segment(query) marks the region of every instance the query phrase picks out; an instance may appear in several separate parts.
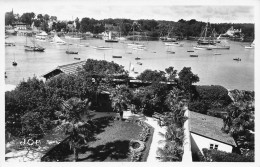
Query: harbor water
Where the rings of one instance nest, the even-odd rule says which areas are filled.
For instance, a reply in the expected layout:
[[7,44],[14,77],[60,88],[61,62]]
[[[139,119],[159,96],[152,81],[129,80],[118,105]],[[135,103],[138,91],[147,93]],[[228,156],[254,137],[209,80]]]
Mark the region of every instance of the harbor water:
[[[68,48],[68,45],[60,45],[52,44],[49,42],[36,42],[41,46],[47,49],[43,52],[29,52],[24,50],[24,46],[27,38],[23,36],[10,36],[4,41],[9,42],[14,42],[16,46],[5,46],[5,70],[7,78],[5,78],[5,83],[16,85],[22,81],[34,76],[39,77],[54,69],[58,66],[79,61],[73,58],[80,58],[80,61],[88,59],[92,59],[112,61],[124,66],[125,70],[129,70],[130,64],[134,67],[135,75],[139,74],[146,69],[165,71],[165,68],[172,66],[179,71],[184,67],[191,67],[193,73],[198,75],[200,80],[196,85],[221,85],[228,89],[254,90],[254,49],[245,49],[244,45],[248,45],[248,43],[244,43],[225,40],[220,43],[223,45],[229,45],[231,49],[201,50],[194,50],[192,46],[196,46],[196,41],[180,41],[183,45],[182,47],[178,46],[166,46],[162,41],[151,41],[145,42],[146,50],[134,50],[126,45],[132,41],[119,41],[119,43],[105,43],[104,40],[97,39],[81,40],[71,40],[69,41],[63,38],[61,39],[74,44],[69,46],[71,50],[80,52],[77,55],[65,53]],[[109,50],[98,50],[94,48],[96,46],[102,46],[113,47]],[[13,67],[12,63],[14,60],[19,64]],[[89,46],[79,46],[79,44],[87,44],[88,42]],[[191,54],[195,54],[199,57],[190,57]],[[234,58],[240,58],[242,61],[235,61]],[[122,58],[113,58],[113,56],[122,56]],[[136,56],[140,58],[140,60],[135,60]],[[170,50],[176,53],[166,52]],[[195,52],[186,52],[191,50]],[[138,64],[137,62],[142,62]]]

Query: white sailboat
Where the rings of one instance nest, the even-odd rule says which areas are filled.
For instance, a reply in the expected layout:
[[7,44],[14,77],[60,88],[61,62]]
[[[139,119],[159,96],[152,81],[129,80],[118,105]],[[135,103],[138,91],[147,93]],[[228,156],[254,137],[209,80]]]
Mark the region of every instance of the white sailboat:
[[[66,54],[78,54],[78,51],[73,51],[70,47],[70,45],[74,45],[70,43],[68,43],[68,48],[67,46]],[[78,44],[76,44],[77,46],[78,49]]]
[[119,42],[119,40],[114,38],[112,38],[112,32],[110,30],[109,33],[108,39],[105,39],[105,42],[111,42],[115,43]]
[[255,40],[249,45],[251,46],[245,46],[245,49],[253,49],[255,46]]
[[56,35],[54,35],[53,39],[49,42],[55,44],[60,45],[64,45],[67,43],[64,41]]

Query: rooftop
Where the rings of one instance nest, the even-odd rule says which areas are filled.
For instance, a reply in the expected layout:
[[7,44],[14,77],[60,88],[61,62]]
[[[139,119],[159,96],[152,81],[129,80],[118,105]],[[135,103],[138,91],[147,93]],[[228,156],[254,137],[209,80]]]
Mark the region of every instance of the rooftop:
[[190,111],[189,115],[190,119],[190,132],[192,132],[199,135],[215,140],[229,145],[236,146],[236,144],[234,140],[230,135],[223,132],[222,132],[221,128],[223,127],[223,120],[220,118],[210,116],[194,112]]
[[80,67],[80,68],[87,62],[85,61],[79,61],[81,62],[77,62],[64,65],[58,66],[54,69],[47,73],[42,75],[45,78],[49,78],[53,76],[57,75],[61,73],[70,74],[76,73],[78,68]]

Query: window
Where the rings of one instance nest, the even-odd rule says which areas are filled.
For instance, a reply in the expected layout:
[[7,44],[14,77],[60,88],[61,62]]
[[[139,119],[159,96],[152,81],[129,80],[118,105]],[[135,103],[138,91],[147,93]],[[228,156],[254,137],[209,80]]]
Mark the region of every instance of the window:
[[210,144],[210,149],[213,149],[214,145],[215,144]]
[[216,144],[210,144],[210,145],[209,149],[213,149],[218,150],[218,145]]

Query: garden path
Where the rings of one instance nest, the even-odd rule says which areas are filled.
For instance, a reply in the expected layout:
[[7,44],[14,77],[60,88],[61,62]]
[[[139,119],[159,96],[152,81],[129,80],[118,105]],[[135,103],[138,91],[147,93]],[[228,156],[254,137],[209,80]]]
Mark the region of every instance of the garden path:
[[139,119],[147,123],[154,128],[154,132],[152,141],[149,152],[147,160],[147,162],[160,162],[160,160],[158,158],[157,151],[158,147],[163,147],[163,143],[158,142],[165,139],[164,138],[164,137],[159,134],[161,133],[165,134],[166,130],[166,127],[160,127],[158,124],[157,119],[138,114],[132,114],[131,111],[124,111],[123,117],[126,119],[129,118],[133,117],[137,119]]

